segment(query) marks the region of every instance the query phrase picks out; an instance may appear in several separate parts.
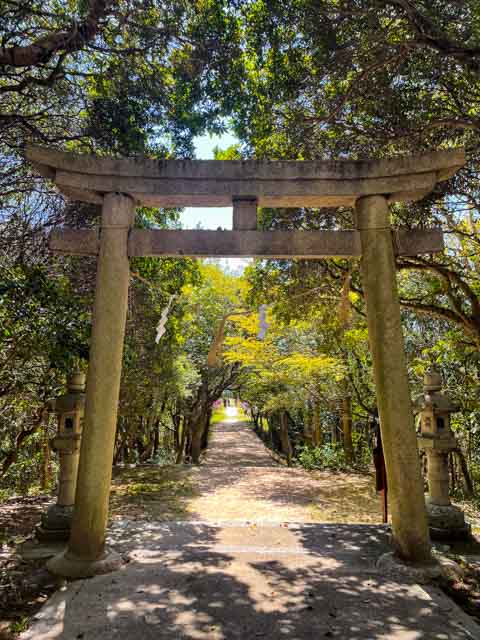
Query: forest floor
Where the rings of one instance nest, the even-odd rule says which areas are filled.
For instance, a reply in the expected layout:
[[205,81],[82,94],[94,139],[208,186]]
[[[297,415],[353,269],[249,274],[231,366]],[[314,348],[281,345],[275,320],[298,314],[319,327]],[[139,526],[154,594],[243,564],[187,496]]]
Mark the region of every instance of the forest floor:
[[[183,466],[116,468],[112,482],[110,524],[110,544],[133,554],[141,542],[143,551],[134,559],[141,563],[142,553],[152,553],[151,544],[164,545],[166,556],[171,552],[171,541],[189,548],[198,537],[209,549],[215,547],[217,563],[219,544],[223,552],[241,549],[241,544],[264,559],[271,553],[270,568],[281,558],[288,558],[287,549],[303,549],[308,556],[338,546],[339,555],[355,553],[356,562],[361,553],[362,563],[372,561],[369,540],[380,546],[386,543],[384,528],[375,526],[382,521],[380,498],[375,492],[372,474],[321,472],[308,472],[297,467],[289,468],[278,463],[248,425],[239,422],[234,414],[214,428],[207,456],[200,467]],[[15,547],[32,529],[47,501],[47,497],[13,501],[1,510],[7,535],[0,561],[0,617],[0,638],[10,638],[27,626],[29,618],[58,586],[41,567],[40,563],[26,563],[13,554]],[[469,613],[478,614],[479,574],[469,572],[461,584],[448,583],[444,587]],[[192,636],[167,635],[158,637],[221,638],[229,623],[224,621],[216,628],[194,628]],[[265,586],[274,595],[281,591],[289,591],[277,574]],[[72,635],[57,636],[62,638],[101,637],[95,634],[75,635],[73,622]],[[43,635],[33,628],[31,638],[56,638],[56,635]],[[317,523],[341,523],[335,529]],[[324,636],[335,635],[327,624]],[[260,629],[260,637],[271,637]],[[309,601],[305,606],[309,612],[312,606]],[[365,525],[363,530],[352,525]]]

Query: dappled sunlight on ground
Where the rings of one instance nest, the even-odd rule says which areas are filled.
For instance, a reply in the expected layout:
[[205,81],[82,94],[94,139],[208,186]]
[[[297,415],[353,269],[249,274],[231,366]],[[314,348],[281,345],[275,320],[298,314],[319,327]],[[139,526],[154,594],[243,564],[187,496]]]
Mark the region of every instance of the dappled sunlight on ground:
[[141,467],[131,468],[116,468],[113,473],[112,486],[110,496],[110,515],[113,519],[124,516],[154,519],[159,521],[189,518],[188,501],[195,493],[195,489],[191,479],[183,471],[181,466],[169,466],[161,467],[146,465]]
[[298,467],[288,468],[276,462],[270,452],[247,424],[237,420],[237,407],[226,407],[232,421],[217,424],[213,429],[206,459],[200,467],[183,466],[175,467],[138,467],[134,469],[119,469],[115,471],[112,491],[111,510],[113,515],[127,516],[133,514],[161,520],[175,519],[194,519],[210,521],[307,522],[341,522],[382,523],[381,501],[374,488],[374,479],[370,474],[325,472],[308,472]]
[[[68,640],[81,639],[124,640],[135,638],[150,640],[255,640],[334,638],[341,640],[470,640],[480,634],[449,599],[433,588],[424,589],[404,577],[389,576],[375,567],[378,556],[388,550],[388,527],[368,522],[380,522],[380,506],[373,490],[373,479],[369,476],[307,471],[278,464],[247,425],[232,414],[227,421],[214,426],[206,462],[200,466],[116,468],[113,481],[108,545],[130,560],[118,572],[72,583],[54,595],[20,640]],[[337,524],[344,521],[358,524]]]
[[275,549],[260,544],[261,535],[268,539],[269,529],[253,532],[250,526],[217,527],[200,523],[131,523],[113,527],[117,534],[111,541],[120,550],[129,552],[130,562],[120,572],[73,583],[52,598],[22,640],[72,640],[76,638],[114,640],[134,638],[176,640],[180,638],[195,640],[305,639],[326,637],[353,640],[465,640],[475,637],[453,604],[432,588],[426,590],[408,581],[393,579],[379,573],[374,566],[375,555],[386,548],[385,529],[365,525],[349,526],[327,525],[291,525],[278,532],[279,527],[271,527],[269,545],[278,534],[285,546]]

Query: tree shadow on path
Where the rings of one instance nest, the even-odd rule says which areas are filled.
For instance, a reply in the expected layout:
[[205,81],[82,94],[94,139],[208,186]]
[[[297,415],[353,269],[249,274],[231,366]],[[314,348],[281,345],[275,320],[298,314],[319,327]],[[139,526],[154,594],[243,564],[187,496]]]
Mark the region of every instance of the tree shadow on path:
[[[403,578],[389,578],[376,570],[375,561],[388,548],[387,527],[363,524],[265,523],[244,521],[258,519],[258,504],[267,518],[281,519],[307,515],[309,496],[305,497],[308,475],[303,470],[291,470],[275,464],[259,441],[254,462],[266,460],[268,464],[248,467],[246,452],[238,442],[239,433],[229,426],[227,431],[237,449],[219,465],[219,441],[214,447],[210,464],[188,473],[190,480],[199,482],[200,497],[187,498],[180,504],[182,514],[200,521],[167,522],[127,519],[114,521],[109,533],[110,544],[131,559],[120,572],[70,584],[65,591],[56,593],[21,640],[122,640],[127,639],[256,640],[339,638],[343,640],[462,640],[480,637],[478,627],[468,632],[463,614],[440,592],[424,589]],[[226,521],[226,514],[234,514],[232,522],[216,526],[212,520]],[[229,510],[228,500],[238,500],[238,508]],[[248,439],[247,450],[256,443]],[[312,480],[312,492],[319,482]]]
[[413,583],[388,578],[378,573],[373,566],[373,556],[385,547],[385,530],[359,525],[354,531],[329,525],[291,528],[297,545],[274,550],[264,547],[232,545],[228,548],[224,542],[224,529],[205,525],[151,525],[149,531],[139,524],[137,530],[120,532],[115,542],[122,550],[129,548],[132,560],[123,570],[116,573],[70,584],[66,591],[57,593],[22,640],[59,640],[162,639],[223,640],[333,638],[357,640],[392,639],[446,639],[457,640],[475,637],[464,630],[453,604],[440,594],[432,600],[428,592]]

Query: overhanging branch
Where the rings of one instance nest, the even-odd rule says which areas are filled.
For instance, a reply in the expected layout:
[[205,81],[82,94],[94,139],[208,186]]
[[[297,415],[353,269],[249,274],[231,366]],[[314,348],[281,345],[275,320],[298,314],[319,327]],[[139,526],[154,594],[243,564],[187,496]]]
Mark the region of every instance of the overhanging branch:
[[101,21],[105,16],[111,0],[90,0],[90,7],[86,18],[80,23],[74,22],[69,30],[63,31],[58,31],[37,40],[29,45],[5,47],[0,47],[0,66],[21,67],[32,67],[48,63],[57,52],[70,53],[80,50],[95,37],[99,30]]

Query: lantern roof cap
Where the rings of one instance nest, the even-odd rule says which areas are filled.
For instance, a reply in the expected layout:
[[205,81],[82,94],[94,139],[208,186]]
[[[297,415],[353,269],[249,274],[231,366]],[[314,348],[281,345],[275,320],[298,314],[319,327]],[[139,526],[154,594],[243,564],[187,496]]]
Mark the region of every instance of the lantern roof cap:
[[450,396],[442,391],[442,378],[440,373],[434,368],[430,368],[424,375],[423,384],[423,393],[416,398],[413,404],[414,411],[417,413],[429,407],[438,412],[449,412],[451,413],[459,411],[459,407],[450,397]]
[[56,414],[78,411],[83,411],[85,404],[85,394],[77,392],[72,393],[68,393],[54,400],[54,410]]

